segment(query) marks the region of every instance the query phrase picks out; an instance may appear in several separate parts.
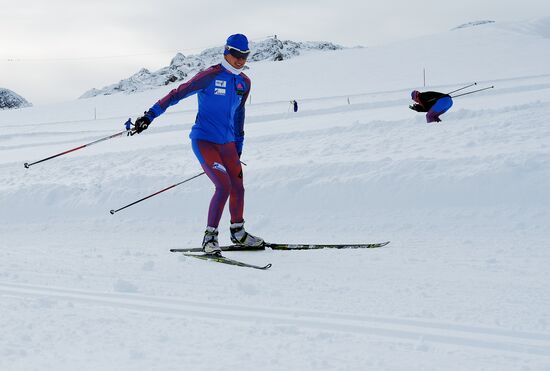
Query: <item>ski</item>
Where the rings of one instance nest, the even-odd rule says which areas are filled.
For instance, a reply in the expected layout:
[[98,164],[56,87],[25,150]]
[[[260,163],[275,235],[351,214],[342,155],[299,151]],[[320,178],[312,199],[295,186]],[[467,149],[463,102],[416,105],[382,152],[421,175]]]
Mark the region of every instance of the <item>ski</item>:
[[[375,248],[379,248],[388,245],[391,241],[387,241],[383,242],[377,243],[353,244],[292,244],[270,243],[265,243],[264,245],[257,247],[251,247],[235,245],[220,246],[222,251],[259,251],[263,250],[267,247],[273,250],[309,250],[330,248],[337,249],[352,249]],[[180,248],[178,249],[171,249],[170,252],[202,252],[202,248]]]
[[[221,250],[224,251],[262,251],[266,249],[263,245],[258,247],[245,247],[237,245],[228,245],[226,246],[220,246]],[[203,252],[202,248],[173,248],[175,249],[170,249],[171,252],[181,252],[186,253]]]
[[273,250],[301,250],[328,249],[354,249],[377,248],[384,247],[390,243],[390,241],[383,242],[377,243],[353,244],[290,244],[270,243],[266,243],[265,246],[270,248]]
[[270,268],[273,264],[268,264],[264,266],[259,266],[242,262],[237,260],[227,258],[221,255],[211,254],[202,254],[198,255],[184,252],[183,255],[203,260],[208,260],[220,263],[237,266],[244,267],[252,268],[262,270],[266,270]]

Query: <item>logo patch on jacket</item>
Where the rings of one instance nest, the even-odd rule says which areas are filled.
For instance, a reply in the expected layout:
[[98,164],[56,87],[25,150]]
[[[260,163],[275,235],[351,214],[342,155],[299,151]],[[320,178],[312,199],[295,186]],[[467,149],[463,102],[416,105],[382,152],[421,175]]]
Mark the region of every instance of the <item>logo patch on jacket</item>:
[[215,80],[215,85],[214,94],[217,95],[224,95],[226,94],[226,90],[227,82],[224,80]]
[[244,85],[240,82],[238,82],[236,86],[236,91],[237,95],[244,95],[245,91]]
[[213,169],[226,173],[227,173],[227,172],[226,168],[222,165],[216,162],[214,162],[212,166]]

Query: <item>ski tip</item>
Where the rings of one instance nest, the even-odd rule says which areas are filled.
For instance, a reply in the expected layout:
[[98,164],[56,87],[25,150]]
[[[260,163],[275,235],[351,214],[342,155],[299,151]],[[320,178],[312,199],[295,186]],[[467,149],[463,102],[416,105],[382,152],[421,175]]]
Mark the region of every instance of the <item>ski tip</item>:
[[263,269],[268,269],[272,267],[272,265],[273,264],[269,263],[267,265],[262,268]]

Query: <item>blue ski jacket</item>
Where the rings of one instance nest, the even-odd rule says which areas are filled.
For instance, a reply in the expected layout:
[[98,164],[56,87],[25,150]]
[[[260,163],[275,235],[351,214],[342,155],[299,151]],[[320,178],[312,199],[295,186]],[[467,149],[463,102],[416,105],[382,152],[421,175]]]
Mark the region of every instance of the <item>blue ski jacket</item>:
[[220,64],[211,67],[199,73],[189,80],[170,92],[149,109],[146,115],[151,121],[165,112],[168,107],[176,104],[181,100],[194,94],[198,94],[198,112],[189,137],[194,140],[203,140],[219,144],[224,144],[230,142],[235,142],[238,154],[242,154],[244,135],[245,103],[250,91],[251,81],[243,72],[237,75],[229,71]]

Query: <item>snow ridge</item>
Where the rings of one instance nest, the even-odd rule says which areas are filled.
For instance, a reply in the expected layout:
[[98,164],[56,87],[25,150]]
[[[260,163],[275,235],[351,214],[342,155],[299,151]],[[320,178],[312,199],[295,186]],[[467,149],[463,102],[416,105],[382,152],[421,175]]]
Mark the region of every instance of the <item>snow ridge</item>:
[[[181,53],[175,55],[168,66],[152,72],[144,68],[128,78],[100,89],[92,89],[84,93],[80,98],[88,98],[100,95],[110,95],[122,92],[131,93],[153,89],[183,80],[203,70],[207,67],[220,62],[223,51],[223,46],[203,50],[200,54],[186,56]],[[249,62],[270,61],[280,61],[292,58],[309,51],[325,51],[343,49],[343,47],[329,42],[297,42],[289,40],[280,40],[276,38],[271,38],[258,42],[250,42],[252,53],[249,58]]]

